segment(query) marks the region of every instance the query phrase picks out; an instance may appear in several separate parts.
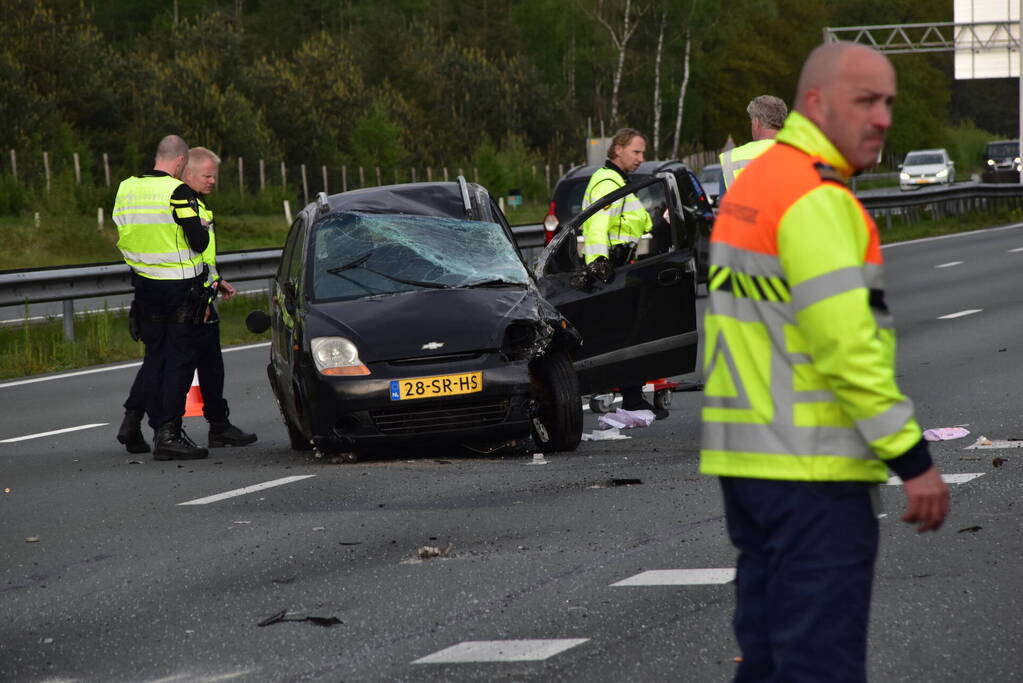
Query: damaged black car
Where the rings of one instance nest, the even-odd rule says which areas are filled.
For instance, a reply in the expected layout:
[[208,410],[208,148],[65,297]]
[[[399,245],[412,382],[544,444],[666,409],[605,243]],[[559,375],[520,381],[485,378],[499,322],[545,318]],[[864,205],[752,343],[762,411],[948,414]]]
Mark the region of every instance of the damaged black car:
[[[352,457],[358,452],[399,445],[444,442],[487,452],[530,438],[545,452],[574,450],[582,433],[582,405],[575,363],[585,343],[576,326],[542,294],[540,284],[524,262],[505,217],[486,190],[461,178],[456,182],[408,184],[358,190],[330,196],[322,194],[299,214],[288,235],[270,297],[270,313],[253,312],[248,325],[255,333],[271,328],[272,338],[268,375],[293,447]],[[584,282],[580,286],[593,292],[595,284]]]

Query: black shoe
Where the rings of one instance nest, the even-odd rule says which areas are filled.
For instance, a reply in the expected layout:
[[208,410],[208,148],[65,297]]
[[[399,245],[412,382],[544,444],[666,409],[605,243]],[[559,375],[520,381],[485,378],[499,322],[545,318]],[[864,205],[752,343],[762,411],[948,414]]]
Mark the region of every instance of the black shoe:
[[211,421],[208,436],[208,444],[210,448],[215,448],[227,446],[245,446],[254,443],[257,439],[257,435],[253,433],[247,433],[235,426],[225,419],[224,421]]
[[199,447],[190,439],[181,427],[179,420],[172,420],[162,425],[157,429],[155,437],[155,446],[152,457],[156,460],[183,460],[202,459],[208,457],[207,449]]
[[640,399],[627,402],[623,400],[622,407],[623,410],[632,411],[646,410],[651,411],[654,415],[656,420],[662,420],[668,418],[670,413],[667,409],[657,408],[641,397]]
[[145,411],[138,410],[127,410],[125,414],[116,437],[118,442],[125,445],[126,449],[129,453],[146,453],[150,451],[150,446],[145,440],[141,430],[141,421]]

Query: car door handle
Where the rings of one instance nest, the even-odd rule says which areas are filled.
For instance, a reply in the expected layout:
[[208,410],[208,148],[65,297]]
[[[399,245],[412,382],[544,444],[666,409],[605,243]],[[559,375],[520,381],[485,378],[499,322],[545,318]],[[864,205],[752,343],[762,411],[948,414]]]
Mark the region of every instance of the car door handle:
[[662,285],[670,285],[678,283],[682,278],[682,271],[676,268],[671,268],[660,271],[658,274],[657,279],[658,283]]

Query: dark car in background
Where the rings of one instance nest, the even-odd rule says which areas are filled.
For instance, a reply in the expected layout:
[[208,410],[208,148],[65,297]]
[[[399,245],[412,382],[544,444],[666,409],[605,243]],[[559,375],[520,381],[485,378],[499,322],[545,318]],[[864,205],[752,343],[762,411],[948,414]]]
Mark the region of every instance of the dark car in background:
[[[663,173],[671,173],[674,177],[684,209],[685,219],[696,235],[695,250],[698,282],[706,282],[710,231],[713,225],[714,215],[712,204],[699,179],[681,161],[648,161],[641,164],[637,170],[628,176],[634,182],[651,178]],[[562,225],[582,210],[582,202],[586,187],[592,174],[601,166],[590,166],[572,167],[555,185],[547,216],[544,220],[545,243],[549,243]],[[637,193],[638,197],[653,217],[658,208],[657,203],[649,194]],[[640,253],[644,249],[641,242]]]
[[981,174],[982,182],[991,183],[1018,183],[1020,178],[1021,164],[1019,141],[1015,140],[989,141],[986,149],[984,169]]
[[[544,451],[573,450],[580,442],[582,427],[581,391],[693,370],[687,352],[697,344],[689,239],[678,227],[666,238],[673,252],[642,260],[608,284],[592,281],[580,265],[569,277],[562,270],[548,278],[534,276],[525,265],[504,215],[486,189],[459,178],[458,182],[395,185],[321,196],[299,214],[288,234],[270,296],[270,313],[250,313],[249,326],[253,332],[272,330],[268,375],[293,448],[345,455],[401,444],[450,443],[486,453],[530,437]],[[675,226],[681,226],[681,208],[672,182],[655,178],[638,189],[660,192]],[[623,306],[619,323],[606,326],[608,306]]]

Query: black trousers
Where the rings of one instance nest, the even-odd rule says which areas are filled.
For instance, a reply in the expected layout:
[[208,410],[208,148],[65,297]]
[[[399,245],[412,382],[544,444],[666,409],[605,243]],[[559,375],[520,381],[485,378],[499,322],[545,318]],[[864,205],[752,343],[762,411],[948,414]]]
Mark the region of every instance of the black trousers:
[[172,420],[180,419],[184,412],[187,393],[197,366],[202,337],[202,326],[154,319],[158,318],[171,319],[180,308],[188,290],[194,283],[190,280],[152,280],[135,275],[133,279],[136,303],[143,312],[141,328],[145,351],[142,365],[138,371],[124,406],[126,410],[143,410],[147,413],[149,425],[155,429]]
[[878,548],[878,524],[872,498],[872,484],[857,482],[794,482],[722,477],[727,526],[732,543],[740,550],[737,572],[737,605],[732,624],[744,658],[736,671],[736,682],[866,682],[867,634],[874,565]]

